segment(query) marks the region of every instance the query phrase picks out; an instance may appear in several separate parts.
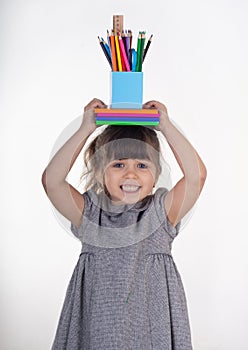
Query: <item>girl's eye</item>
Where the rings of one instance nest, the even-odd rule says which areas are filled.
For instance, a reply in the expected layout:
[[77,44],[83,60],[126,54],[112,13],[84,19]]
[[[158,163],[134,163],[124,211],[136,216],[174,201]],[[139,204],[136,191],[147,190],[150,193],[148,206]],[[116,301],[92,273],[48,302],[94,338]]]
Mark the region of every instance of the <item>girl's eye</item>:
[[117,168],[121,168],[125,165],[122,163],[116,163],[112,166],[114,167]]
[[148,165],[144,163],[139,163],[138,166],[138,168],[144,169],[148,168]]

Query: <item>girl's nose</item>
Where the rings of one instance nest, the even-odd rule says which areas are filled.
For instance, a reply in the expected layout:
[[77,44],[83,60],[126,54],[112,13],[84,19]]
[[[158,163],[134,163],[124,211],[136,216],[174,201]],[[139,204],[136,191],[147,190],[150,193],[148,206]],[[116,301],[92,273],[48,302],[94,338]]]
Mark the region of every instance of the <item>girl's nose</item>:
[[125,177],[128,178],[137,178],[137,173],[135,167],[131,166],[128,166],[125,173]]

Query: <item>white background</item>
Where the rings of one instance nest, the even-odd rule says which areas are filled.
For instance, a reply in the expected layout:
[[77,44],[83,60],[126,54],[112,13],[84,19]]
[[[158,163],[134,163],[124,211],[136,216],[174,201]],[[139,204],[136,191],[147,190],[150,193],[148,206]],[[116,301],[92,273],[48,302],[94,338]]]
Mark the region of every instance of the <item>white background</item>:
[[82,114],[83,107],[95,96],[109,103],[109,66],[99,46],[97,35],[106,37],[106,30],[112,28],[112,14],[124,14],[125,29],[132,28],[135,39],[139,30],[146,30],[148,35],[155,34],[144,65],[144,102],[154,98],[166,104],[171,117],[180,127],[197,150],[207,166],[208,176],[204,189],[191,219],[174,242],[173,255],[183,280],[188,302],[194,350],[243,350],[247,348],[248,338],[247,223],[247,115],[248,50],[247,43],[248,21],[248,2],[244,0],[174,1],[154,0],[147,4],[143,1],[96,1],[6,0],[1,2],[0,21],[1,55],[1,125],[0,132],[1,148],[1,321],[0,348],[6,350],[39,350],[50,349],[67,287],[81,249],[80,243],[69,234],[56,218],[41,184],[41,177],[57,138],[68,125]]

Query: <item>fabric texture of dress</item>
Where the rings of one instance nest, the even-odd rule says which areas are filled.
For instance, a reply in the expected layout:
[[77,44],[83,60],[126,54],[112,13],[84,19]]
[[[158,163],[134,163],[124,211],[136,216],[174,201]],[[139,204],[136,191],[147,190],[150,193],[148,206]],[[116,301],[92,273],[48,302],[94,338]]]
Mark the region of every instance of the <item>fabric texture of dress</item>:
[[164,206],[164,199],[169,190],[160,187],[154,194],[133,205],[126,205],[116,206],[104,195],[96,195],[92,189],[83,194],[85,202],[82,224],[79,228],[71,224],[72,233],[82,242],[82,249],[67,289],[53,344],[51,350],[192,350],[191,336],[187,305],[184,289],[181,278],[171,254],[172,242],[179,232],[180,222],[175,228],[171,225],[167,218]]

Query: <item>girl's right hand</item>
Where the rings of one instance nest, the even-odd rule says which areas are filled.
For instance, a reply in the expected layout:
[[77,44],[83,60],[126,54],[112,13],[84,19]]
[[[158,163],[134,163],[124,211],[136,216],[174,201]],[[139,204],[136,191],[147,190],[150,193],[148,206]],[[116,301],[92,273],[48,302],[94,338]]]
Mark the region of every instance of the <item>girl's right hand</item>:
[[95,98],[87,104],[84,109],[84,113],[82,123],[80,127],[81,128],[88,130],[91,134],[97,127],[95,117],[94,109],[97,108],[107,108],[107,105],[102,101],[99,99]]
[[166,106],[160,102],[159,101],[151,100],[153,101],[146,102],[143,106],[144,109],[151,109],[155,108],[159,110],[160,118],[159,125],[154,127],[154,129],[159,131],[167,129],[166,128],[166,124],[168,123],[169,119],[169,118]]

